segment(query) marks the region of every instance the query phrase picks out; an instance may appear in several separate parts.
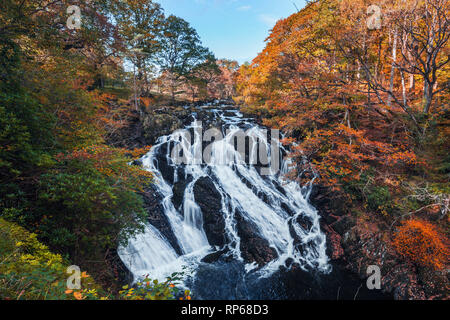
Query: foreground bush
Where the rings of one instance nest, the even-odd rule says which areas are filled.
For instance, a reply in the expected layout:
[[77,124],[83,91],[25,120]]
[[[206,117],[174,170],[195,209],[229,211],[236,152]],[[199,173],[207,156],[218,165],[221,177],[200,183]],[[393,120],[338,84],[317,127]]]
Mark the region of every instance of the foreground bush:
[[[63,259],[60,255],[51,253],[48,248],[37,240],[36,234],[29,233],[23,228],[13,223],[0,219],[0,299],[15,300],[63,300],[76,298],[76,296],[68,296],[66,292],[66,282],[68,275],[66,272],[69,263]],[[84,273],[82,283],[87,292],[97,292],[98,288],[90,277]]]

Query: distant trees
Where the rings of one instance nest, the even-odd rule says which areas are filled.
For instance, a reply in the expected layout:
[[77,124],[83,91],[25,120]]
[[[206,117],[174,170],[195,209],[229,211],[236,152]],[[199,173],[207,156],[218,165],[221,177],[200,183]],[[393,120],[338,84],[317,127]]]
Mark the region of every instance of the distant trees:
[[177,94],[178,87],[182,84],[188,87],[193,96],[198,95],[202,87],[207,86],[210,79],[218,70],[215,66],[215,59],[213,55],[207,48],[203,47],[196,31],[185,20],[172,15],[166,18],[160,5],[150,0],[127,0],[125,1],[115,2],[115,17],[117,21],[118,32],[125,43],[126,49],[123,53],[126,61],[130,62],[133,74],[133,85],[135,89],[135,102],[138,96],[147,96],[151,95],[152,84],[162,75],[166,78],[172,100],[173,102]]
[[235,94],[235,83],[239,68],[239,64],[237,61],[225,59],[217,60],[217,64],[220,71],[218,74],[215,74],[214,78],[211,82],[211,85],[209,89],[211,95],[221,99],[231,99]]
[[[364,8],[365,2],[343,1],[341,5],[343,16],[337,19],[350,19],[355,22],[334,35],[339,47],[345,56],[356,61],[363,76],[359,81],[367,81],[368,89],[376,95],[376,99],[391,108],[392,103],[404,110],[415,124],[419,132],[423,129],[423,124],[419,123],[421,116],[414,109],[408,96],[407,82],[409,78],[409,91],[415,90],[416,77],[422,81],[422,114],[429,115],[433,100],[438,93],[447,90],[445,81],[439,84],[438,78],[450,61],[449,41],[450,37],[450,23],[448,17],[450,13],[450,4],[448,0],[427,0],[423,1],[407,0],[385,3],[382,9],[383,15],[383,28],[377,31],[369,30],[366,25],[366,19],[364,10],[354,10],[359,7]],[[390,68],[388,72],[382,68]]]
[[401,50],[402,58],[398,66],[401,71],[413,75],[418,75],[422,77],[423,81],[423,113],[428,114],[431,108],[434,96],[439,92],[445,90],[449,90],[448,83],[443,83],[442,87],[438,89],[438,75],[450,61],[450,2],[447,0],[427,0],[421,5],[415,3],[403,9],[400,19],[397,19],[397,26],[403,35],[400,39],[400,44],[404,50]]
[[193,78],[194,72],[199,70],[199,65],[215,60],[209,50],[201,45],[200,39],[196,31],[184,20],[178,17],[171,15],[166,20],[161,34],[159,39],[160,49],[156,56],[156,61],[162,72],[166,72],[169,78],[170,93],[173,101],[175,100],[176,90],[179,80],[183,78]]
[[118,30],[125,42],[127,50],[126,55],[127,60],[131,62],[135,79],[142,91],[138,94],[146,96],[150,93],[150,85],[152,73],[154,70],[153,62],[156,54],[161,48],[159,40],[165,23],[165,19],[163,11],[160,5],[152,1],[147,0],[143,1],[127,0],[118,3],[116,9],[117,14],[116,17],[118,24]]
[[[414,139],[423,139],[424,131],[439,114],[444,114],[448,108],[445,92],[447,87],[449,51],[448,40],[449,36],[448,19],[448,1],[428,0],[416,3],[401,1],[387,4],[382,8],[383,22],[380,30],[370,30],[367,25],[367,1],[342,1],[329,0],[312,2],[298,13],[278,22],[268,38],[266,48],[253,61],[251,65],[241,67],[237,80],[237,101],[245,105],[245,110],[263,117],[266,125],[279,127],[299,142],[294,148],[299,158],[307,158],[309,162],[299,161],[299,171],[305,173],[305,166],[312,166],[319,172],[321,182],[337,190],[356,183],[365,177],[374,175],[372,168],[379,166],[381,172],[387,171],[386,166],[398,173],[418,165],[421,160],[415,152]],[[411,73],[417,89],[406,92],[406,80]],[[439,97],[441,103],[431,98]],[[424,116],[431,111],[430,117]]]
[[206,58],[206,61],[195,66],[187,76],[185,77],[187,86],[188,86],[192,97],[192,102],[195,102],[195,98],[200,95],[202,98],[207,99],[209,94],[208,93],[209,86],[218,76],[222,74],[216,61],[213,55],[211,55]]

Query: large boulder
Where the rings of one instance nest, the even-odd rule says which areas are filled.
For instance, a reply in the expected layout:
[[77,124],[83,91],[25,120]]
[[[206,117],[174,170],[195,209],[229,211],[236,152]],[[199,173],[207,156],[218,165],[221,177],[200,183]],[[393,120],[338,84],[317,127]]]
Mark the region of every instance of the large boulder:
[[186,178],[188,179],[183,179],[177,182],[173,185],[173,196],[172,201],[176,209],[180,210],[183,203],[185,191],[187,187],[192,181],[193,177],[190,175]]
[[182,254],[182,251],[178,244],[178,241],[174,234],[171,226],[166,215],[165,216],[164,209],[162,203],[162,198],[156,190],[154,186],[151,185],[145,189],[145,190],[142,194],[144,200],[144,204],[145,208],[148,213],[148,222],[159,230],[161,233],[169,242],[178,254]]
[[195,182],[194,189],[194,194],[196,202],[202,210],[203,216],[204,229],[210,245],[222,247],[226,244],[225,221],[222,212],[222,198],[211,179],[208,177],[202,177]]
[[177,107],[165,107],[146,113],[141,118],[143,130],[143,135],[145,139],[148,144],[154,144],[159,137],[168,135],[179,129],[183,128],[187,123],[191,121],[191,112],[183,108]]
[[246,263],[251,263],[256,262],[259,266],[263,266],[273,260],[277,258],[277,254],[274,248],[271,248],[267,240],[263,239],[257,232],[257,228],[252,222],[248,220],[238,211],[236,211],[235,216],[238,236],[240,237],[240,249],[242,257]]

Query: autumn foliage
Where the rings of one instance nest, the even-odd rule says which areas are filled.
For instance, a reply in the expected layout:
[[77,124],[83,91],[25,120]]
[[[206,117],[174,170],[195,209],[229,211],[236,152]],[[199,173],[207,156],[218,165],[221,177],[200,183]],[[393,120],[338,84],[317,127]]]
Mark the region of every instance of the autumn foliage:
[[[252,62],[241,67],[237,76],[235,101],[240,105],[243,112],[254,115],[265,125],[281,129],[286,134],[283,142],[290,151],[288,156],[294,159],[290,177],[305,183],[311,180],[329,193],[324,196],[345,200],[333,202],[341,211],[379,221],[380,232],[387,232],[387,238],[392,236],[390,229],[386,229],[385,224],[395,225],[406,217],[429,219],[428,210],[432,206],[440,208],[441,214],[428,222],[413,219],[405,222],[395,237],[394,245],[401,256],[433,268],[443,268],[448,257],[448,245],[441,234],[448,226],[446,202],[438,199],[449,199],[448,176],[450,166],[448,128],[449,120],[449,61],[449,2],[444,0],[406,1],[380,1],[376,3],[382,13],[379,28],[369,28],[368,23],[372,1],[360,0],[323,0],[309,2],[302,10],[277,22],[266,40],[266,47]],[[410,189],[410,185],[434,186]]]
[[[406,29],[397,25],[397,20],[408,18],[409,11],[396,2],[382,2],[383,24],[380,30],[369,30],[366,24],[368,1],[343,1],[328,0],[309,3],[303,10],[277,22],[267,40],[266,48],[248,65],[242,66],[237,77],[237,91],[236,102],[243,105],[243,111],[259,116],[265,125],[282,129],[287,135],[286,144],[290,146],[297,163],[296,174],[308,175],[312,170],[319,175],[315,180],[340,192],[350,185],[364,184],[363,175],[374,181],[384,181],[386,177],[398,184],[401,176],[413,170],[419,170],[426,163],[418,154],[420,142],[433,122],[442,120],[438,115],[446,114],[445,95],[446,48],[435,48],[436,44],[416,44],[425,48],[432,45],[441,67],[436,73],[434,103],[431,109],[423,109],[424,93],[421,89],[429,80],[400,65],[413,62],[407,59],[411,38]],[[413,26],[420,26],[428,21],[421,21],[419,15]],[[439,32],[448,32],[448,27],[443,26]],[[439,17],[442,12],[429,12]],[[437,0],[433,0],[433,5],[440,5]]]
[[449,254],[448,245],[448,241],[441,236],[441,235],[431,223],[421,220],[411,219],[403,222],[394,237],[393,244],[394,248],[403,256],[421,265],[431,267],[437,269],[441,269],[445,267],[448,262]]

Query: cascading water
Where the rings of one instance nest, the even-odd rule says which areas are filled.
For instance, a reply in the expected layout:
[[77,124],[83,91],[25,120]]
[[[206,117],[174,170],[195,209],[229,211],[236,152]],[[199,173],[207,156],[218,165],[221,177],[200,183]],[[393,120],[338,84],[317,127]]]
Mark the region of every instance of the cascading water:
[[[174,248],[168,238],[154,226],[148,225],[144,233],[131,240],[126,248],[119,248],[119,255],[136,279],[146,275],[161,280],[185,266],[190,267],[193,271],[185,285],[194,284],[198,269],[207,268],[202,259],[215,252],[223,252],[222,262],[215,262],[223,268],[238,264],[241,279],[260,279],[270,277],[282,267],[288,268],[294,265],[306,271],[329,273],[331,269],[326,252],[326,238],[320,229],[318,212],[308,203],[308,188],[302,188],[295,182],[284,179],[284,174],[288,172],[289,160],[282,160],[281,171],[262,176],[260,166],[248,163],[236,149],[234,145],[235,133],[241,129],[247,130],[247,135],[254,143],[249,144],[248,151],[250,158],[259,150],[257,146],[262,144],[266,150],[271,150],[270,141],[259,126],[229,106],[220,106],[210,110],[222,125],[221,129],[224,138],[210,144],[210,161],[203,163],[201,156],[204,144],[200,123],[194,117],[193,123],[185,129],[194,133],[193,142],[178,132],[160,138],[157,143],[143,159],[143,167],[154,174],[156,190],[160,197],[164,215],[169,223],[179,249]],[[204,215],[195,192],[196,184],[206,179],[211,182],[211,189],[215,188],[220,197],[217,204],[218,213],[223,219],[223,229],[224,243],[220,245],[211,245],[204,224]],[[270,254],[262,260],[253,257],[258,254],[253,249],[243,255],[242,248],[246,248],[246,237],[239,224],[244,222],[252,228],[252,233]],[[174,204],[174,186],[186,181],[181,206]],[[184,164],[176,164],[172,156],[175,147],[182,147],[184,160]],[[232,297],[249,297],[244,295],[231,294]]]

